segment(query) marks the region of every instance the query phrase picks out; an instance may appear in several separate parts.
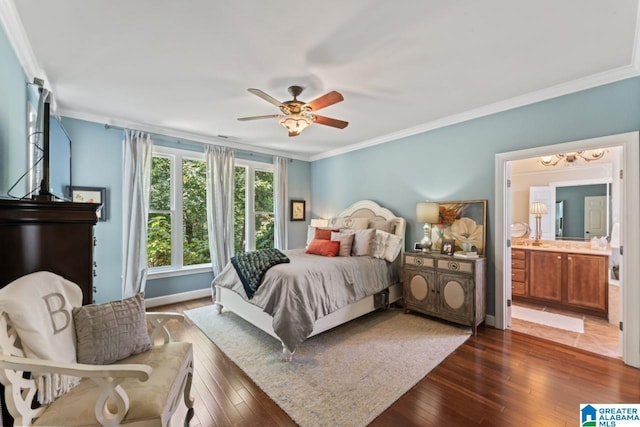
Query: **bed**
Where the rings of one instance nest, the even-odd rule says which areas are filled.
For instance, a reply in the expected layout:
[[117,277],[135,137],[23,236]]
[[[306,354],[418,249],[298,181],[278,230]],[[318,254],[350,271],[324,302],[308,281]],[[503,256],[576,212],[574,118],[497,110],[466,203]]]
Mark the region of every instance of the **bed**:
[[[399,300],[402,296],[400,268],[403,256],[406,222],[403,218],[395,216],[391,211],[370,200],[364,200],[355,203],[329,220],[329,227],[336,228],[354,222],[369,224],[369,228],[379,228],[378,224],[386,224],[389,235],[376,231],[377,235],[384,235],[399,243],[393,262],[380,258],[363,256],[329,257],[305,254],[304,248],[284,251],[291,262],[273,266],[265,273],[262,284],[250,301],[233,266],[229,263],[212,282],[213,302],[218,314],[223,310],[232,312],[281,342],[285,359],[291,360],[297,346],[306,339]],[[290,289],[290,293],[276,294],[278,288]],[[313,295],[307,297],[306,286]],[[295,277],[285,283],[286,277]]]

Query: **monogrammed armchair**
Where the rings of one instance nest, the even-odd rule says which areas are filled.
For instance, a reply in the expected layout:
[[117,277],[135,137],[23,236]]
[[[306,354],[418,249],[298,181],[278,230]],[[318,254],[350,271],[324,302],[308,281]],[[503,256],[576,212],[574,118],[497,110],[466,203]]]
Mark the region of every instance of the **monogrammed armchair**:
[[[15,425],[66,426],[106,425],[167,426],[182,400],[188,409],[187,418],[193,414],[193,401],[190,396],[193,367],[192,344],[184,342],[173,342],[165,325],[171,319],[182,321],[182,315],[173,313],[145,313],[142,295],[101,305],[80,306],[81,294],[77,285],[51,273],[39,272],[22,277],[0,290],[0,381],[4,386],[5,403]],[[41,403],[32,406],[34,399]]]

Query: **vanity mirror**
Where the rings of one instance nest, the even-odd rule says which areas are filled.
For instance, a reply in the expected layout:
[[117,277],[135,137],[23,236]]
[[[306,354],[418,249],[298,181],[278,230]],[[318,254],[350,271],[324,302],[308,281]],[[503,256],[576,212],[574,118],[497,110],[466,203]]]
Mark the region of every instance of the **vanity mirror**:
[[567,240],[583,240],[587,241],[594,237],[609,236],[609,231],[611,214],[610,189],[608,184],[593,184],[589,185],[556,186],[556,238]]

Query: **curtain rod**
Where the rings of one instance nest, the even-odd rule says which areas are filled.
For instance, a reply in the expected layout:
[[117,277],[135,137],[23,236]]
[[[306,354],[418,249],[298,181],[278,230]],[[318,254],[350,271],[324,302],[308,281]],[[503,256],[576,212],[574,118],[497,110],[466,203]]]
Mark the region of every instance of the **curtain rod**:
[[[232,147],[228,147],[238,152],[244,153],[253,156],[277,157],[276,155],[270,154],[257,153]],[[143,131],[157,137],[169,139],[174,140],[178,143],[185,143],[184,139],[173,138],[166,135]],[[104,124],[105,131],[111,129],[124,131],[126,128],[118,126],[108,124]],[[188,143],[204,147],[206,145],[216,145],[202,142],[194,141],[189,140]],[[293,162],[293,159],[287,158],[289,162]],[[279,157],[285,157],[284,155]]]

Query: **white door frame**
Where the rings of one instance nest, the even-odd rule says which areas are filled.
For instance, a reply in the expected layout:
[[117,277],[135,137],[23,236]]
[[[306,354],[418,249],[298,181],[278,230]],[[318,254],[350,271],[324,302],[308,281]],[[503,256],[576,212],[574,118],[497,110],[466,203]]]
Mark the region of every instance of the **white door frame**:
[[[621,165],[624,175],[621,181],[621,237],[625,260],[640,260],[640,224],[637,220],[637,212],[640,212],[640,161],[639,132],[631,132],[622,134],[552,145],[496,154],[495,159],[495,201],[496,222],[494,239],[495,245],[495,313],[494,324],[497,329],[507,328],[507,311],[506,288],[510,283],[505,275],[505,260],[510,260],[510,247],[506,244],[510,237],[510,225],[506,220],[509,216],[507,179],[511,178],[507,171],[507,163],[511,161],[543,156],[562,152],[622,146]],[[627,364],[640,368],[640,313],[637,309],[640,304],[640,262],[621,262],[621,280],[625,280],[622,288],[622,320],[624,324],[622,350],[623,361]]]

